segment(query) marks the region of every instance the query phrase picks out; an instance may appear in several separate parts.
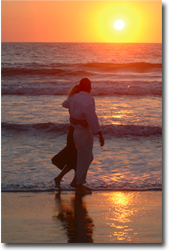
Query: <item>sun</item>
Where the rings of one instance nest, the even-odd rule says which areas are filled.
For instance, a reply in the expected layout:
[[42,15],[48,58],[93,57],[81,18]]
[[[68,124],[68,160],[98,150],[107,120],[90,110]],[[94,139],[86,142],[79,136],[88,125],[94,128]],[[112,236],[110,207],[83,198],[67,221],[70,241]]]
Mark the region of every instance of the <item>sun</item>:
[[120,30],[124,28],[124,22],[122,20],[118,20],[114,23],[114,27],[118,30]]

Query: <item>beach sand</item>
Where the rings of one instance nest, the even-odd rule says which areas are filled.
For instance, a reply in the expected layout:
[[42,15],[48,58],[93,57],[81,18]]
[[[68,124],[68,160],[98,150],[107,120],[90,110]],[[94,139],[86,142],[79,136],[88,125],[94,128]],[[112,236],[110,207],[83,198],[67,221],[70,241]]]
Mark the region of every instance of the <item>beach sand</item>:
[[4,243],[162,243],[162,191],[131,192],[93,191],[92,195],[88,195],[83,197],[75,196],[74,191],[64,191],[60,193],[56,192],[30,193],[7,193],[3,192],[1,195],[1,242]]

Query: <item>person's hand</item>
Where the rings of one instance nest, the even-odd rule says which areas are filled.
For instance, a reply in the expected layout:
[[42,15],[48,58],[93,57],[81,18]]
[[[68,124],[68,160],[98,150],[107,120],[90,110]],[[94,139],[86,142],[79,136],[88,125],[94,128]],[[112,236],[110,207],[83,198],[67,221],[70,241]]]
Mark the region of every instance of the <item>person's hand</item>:
[[99,132],[99,138],[101,147],[102,146],[104,145],[104,139],[101,132]]
[[100,144],[102,147],[104,144],[104,140],[103,136],[99,136]]

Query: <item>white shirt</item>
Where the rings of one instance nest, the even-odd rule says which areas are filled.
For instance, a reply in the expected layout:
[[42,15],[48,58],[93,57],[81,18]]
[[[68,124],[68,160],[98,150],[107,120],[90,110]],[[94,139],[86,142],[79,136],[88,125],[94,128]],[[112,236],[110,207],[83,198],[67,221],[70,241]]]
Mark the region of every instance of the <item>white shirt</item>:
[[[98,118],[95,111],[95,102],[93,97],[88,93],[84,91],[82,91],[78,93],[73,95],[63,102],[62,106],[66,108],[69,108],[70,112],[70,116],[75,119],[80,120],[86,120],[88,123],[89,127],[94,134],[98,133],[100,130],[99,121],[98,123]],[[77,127],[82,127],[79,125],[75,126],[75,125],[72,126]]]

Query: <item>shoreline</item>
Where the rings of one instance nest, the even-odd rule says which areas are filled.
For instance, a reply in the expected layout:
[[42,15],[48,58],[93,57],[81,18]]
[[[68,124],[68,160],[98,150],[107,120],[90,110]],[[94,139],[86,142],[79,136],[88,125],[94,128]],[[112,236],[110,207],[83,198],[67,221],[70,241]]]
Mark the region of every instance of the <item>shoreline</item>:
[[[108,189],[110,188],[104,189],[92,189],[91,187],[91,191],[94,192],[148,192],[148,191],[152,192],[161,191],[162,193],[162,188],[157,188],[139,189],[125,189],[127,188],[121,189]],[[59,192],[59,189],[55,188],[49,188],[45,189],[41,188],[43,189],[21,189],[1,190],[1,193],[42,193],[55,192]],[[61,192],[66,192],[70,191],[71,192],[75,192],[75,189],[71,188],[63,188],[62,187]]]
[[74,191],[63,191],[59,192],[49,192],[41,193],[29,192],[11,193],[1,192],[1,242],[5,243],[93,243],[162,243],[162,191],[93,191],[92,195],[80,196],[75,196]]

